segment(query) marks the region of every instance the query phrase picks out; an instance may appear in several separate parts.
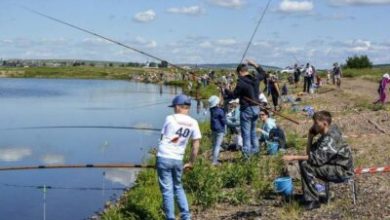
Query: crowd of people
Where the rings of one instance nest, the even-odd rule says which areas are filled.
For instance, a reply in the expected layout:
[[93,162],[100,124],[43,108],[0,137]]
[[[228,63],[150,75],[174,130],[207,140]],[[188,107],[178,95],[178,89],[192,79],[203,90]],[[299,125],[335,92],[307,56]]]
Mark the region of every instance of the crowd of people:
[[[272,113],[277,113],[279,95],[287,95],[287,87],[285,83],[280,90],[277,77],[268,73],[258,64],[252,60],[248,60],[246,64],[239,64],[236,70],[237,76],[237,82],[233,84],[233,76],[229,76],[227,80],[220,83],[220,94],[213,95],[208,100],[210,115],[210,127],[212,132],[211,161],[214,166],[218,166],[221,162],[219,156],[224,142],[230,142],[230,148],[240,152],[245,160],[257,156],[263,151],[263,147],[267,147],[267,143],[276,140],[280,151],[286,153],[285,148],[286,142],[283,129],[278,126]],[[197,156],[202,135],[197,121],[188,115],[191,102],[190,98],[184,95],[177,95],[172,102],[174,114],[167,116],[162,131],[161,139],[157,153],[157,163],[158,179],[163,199],[163,205],[166,219],[175,219],[175,197],[181,214],[181,219],[190,219],[190,213],[188,204],[181,180],[183,171],[193,167]],[[332,115],[327,111],[318,111],[311,114],[313,124],[308,131],[308,137],[306,155],[284,155],[283,160],[287,162],[298,161],[299,165],[303,192],[303,198],[305,209],[310,210],[320,207],[321,195],[317,187],[319,183],[330,182],[340,183],[353,177],[353,163],[351,149],[343,139],[341,131],[332,121]],[[308,63],[303,74],[304,80],[304,91],[309,93],[316,74],[315,68]],[[380,97],[377,102],[385,103],[390,83],[390,74],[385,74],[381,80],[378,90]],[[340,66],[336,62],[330,78],[328,74],[328,80],[340,87],[342,74]],[[183,159],[186,146],[190,139],[192,139],[192,149],[189,162],[183,165]],[[301,74],[299,68],[295,65],[294,79],[295,87],[299,83]],[[273,110],[267,100],[266,91],[272,98]],[[215,79],[215,72],[202,79]],[[259,88],[262,81],[266,87],[263,91]],[[255,73],[250,73],[250,67],[255,69]],[[212,81],[201,82],[207,84]],[[322,83],[318,79],[316,83]],[[261,126],[257,126],[260,120]]]

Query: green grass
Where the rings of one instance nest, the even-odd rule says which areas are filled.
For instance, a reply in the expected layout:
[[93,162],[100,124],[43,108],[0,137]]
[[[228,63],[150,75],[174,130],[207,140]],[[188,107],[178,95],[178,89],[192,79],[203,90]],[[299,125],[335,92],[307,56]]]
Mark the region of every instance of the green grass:
[[[196,209],[201,210],[207,210],[219,203],[226,203],[233,205],[252,204],[261,200],[273,191],[273,180],[282,173],[283,163],[281,159],[281,155],[273,156],[262,155],[258,157],[254,157],[249,160],[243,160],[239,152],[236,153],[235,161],[222,163],[222,165],[216,167],[211,165],[211,160],[206,156],[211,147],[211,133],[208,122],[201,122],[200,127],[203,136],[201,144],[200,154],[192,171],[186,172],[183,176],[183,184],[192,210]],[[163,219],[162,203],[161,194],[158,187],[156,170],[144,170],[140,172],[134,187],[124,195],[123,201],[118,205],[112,207],[103,214],[102,219],[107,220],[159,219]],[[191,147],[187,147],[187,151],[184,160],[188,160]]]
[[40,67],[18,68],[1,68],[0,70],[7,71],[20,72],[17,74],[11,74],[11,77],[22,78],[67,78],[90,79],[130,79],[131,75],[136,74],[144,74],[146,70],[141,68],[119,67],[101,67],[79,66],[76,67]]
[[390,72],[390,68],[372,68],[370,69],[343,69],[343,76],[345,77],[352,78],[361,77],[368,80],[374,81],[378,81],[384,73],[389,72]]

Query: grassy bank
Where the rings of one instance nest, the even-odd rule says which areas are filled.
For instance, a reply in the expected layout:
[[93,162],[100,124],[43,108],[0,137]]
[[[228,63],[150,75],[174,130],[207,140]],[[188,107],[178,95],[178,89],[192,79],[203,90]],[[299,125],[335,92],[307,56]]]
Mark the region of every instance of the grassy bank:
[[359,77],[370,80],[376,81],[382,77],[384,73],[389,72],[390,72],[390,68],[372,68],[370,69],[343,69],[343,75],[344,77],[353,78]]
[[[211,209],[217,205],[226,204],[235,206],[242,205],[258,204],[265,198],[273,194],[273,187],[272,182],[281,172],[283,167],[283,163],[280,156],[271,156],[263,155],[255,157],[250,160],[242,160],[240,152],[226,152],[222,158],[224,161],[221,166],[215,167],[211,165],[210,154],[211,144],[209,124],[206,121],[200,124],[203,136],[201,144],[200,154],[193,170],[184,174],[183,183],[193,212],[199,212]],[[102,219],[106,220],[163,219],[162,201],[157,182],[157,174],[155,170],[143,170],[139,175],[134,186],[130,191],[126,192],[120,202],[110,208],[103,214]],[[294,134],[288,134],[290,140],[288,146],[294,148],[299,146],[299,138]],[[189,150],[188,146],[185,159],[188,160]],[[154,163],[154,156],[152,156],[150,163]]]

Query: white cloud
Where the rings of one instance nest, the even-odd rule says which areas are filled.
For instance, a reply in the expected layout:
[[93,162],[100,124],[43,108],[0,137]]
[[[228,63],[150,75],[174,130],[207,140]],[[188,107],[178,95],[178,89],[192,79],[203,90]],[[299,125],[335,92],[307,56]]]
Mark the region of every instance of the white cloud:
[[203,13],[205,11],[199,6],[191,6],[187,7],[175,7],[167,9],[167,12],[177,14],[194,15],[199,15]]
[[154,21],[156,17],[156,12],[155,14],[154,10],[151,9],[146,11],[140,12],[138,12],[133,18],[135,21],[144,23]]
[[297,12],[309,12],[313,10],[314,6],[313,2],[311,1],[297,1],[287,0],[283,0],[279,5],[279,11],[288,13]]
[[30,156],[32,154],[32,150],[28,148],[7,148],[3,149],[0,149],[0,161],[12,162],[19,161],[26,157]]
[[202,48],[211,48],[213,46],[211,42],[209,41],[204,41],[202,42],[198,45]]
[[147,48],[153,48],[157,47],[157,42],[154,40],[147,40],[143,38],[138,36],[137,38],[136,36],[135,43],[137,44]]
[[211,3],[222,7],[233,8],[239,8],[245,4],[245,1],[243,0],[209,0]]
[[390,4],[390,0],[330,0],[330,2],[331,4],[336,6],[347,5],[379,5]]
[[235,44],[238,42],[234,39],[230,38],[225,38],[227,39],[220,39],[216,41],[216,44],[223,46],[230,46]]

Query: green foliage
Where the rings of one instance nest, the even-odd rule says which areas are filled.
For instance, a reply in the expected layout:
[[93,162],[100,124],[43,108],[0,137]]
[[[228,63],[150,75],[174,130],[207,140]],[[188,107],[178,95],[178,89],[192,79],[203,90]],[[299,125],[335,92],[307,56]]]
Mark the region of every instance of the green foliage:
[[234,205],[239,205],[247,203],[250,199],[249,191],[244,188],[236,188],[230,191],[222,191],[220,199],[220,202],[225,202]]
[[293,132],[287,132],[286,137],[286,147],[289,148],[298,149],[296,150],[301,151],[305,149],[306,147],[305,139],[300,137],[297,133]]
[[184,177],[183,181],[185,187],[188,192],[192,194],[193,202],[194,205],[198,205],[204,209],[210,207],[214,206],[218,200],[221,191],[222,183],[219,176],[219,172],[216,168],[212,167],[210,163],[203,158],[200,158],[196,163],[192,171],[188,172]]
[[163,219],[162,202],[161,194],[159,188],[157,179],[157,175],[155,170],[148,169],[140,172],[138,176],[134,187],[124,195],[126,199],[119,208],[112,208],[103,214],[102,219],[105,220],[115,220],[119,219],[140,220],[145,219],[158,220]]
[[228,163],[222,167],[222,171],[221,175],[222,183],[223,187],[228,188],[234,188],[238,186],[242,186],[246,181],[246,178],[242,178],[245,176],[245,172],[244,167],[243,165],[239,164]]
[[372,63],[369,59],[367,55],[363,55],[359,56],[356,55],[352,57],[348,57],[346,61],[346,67],[349,68],[354,68],[358,69],[367,68],[372,68],[373,64]]

